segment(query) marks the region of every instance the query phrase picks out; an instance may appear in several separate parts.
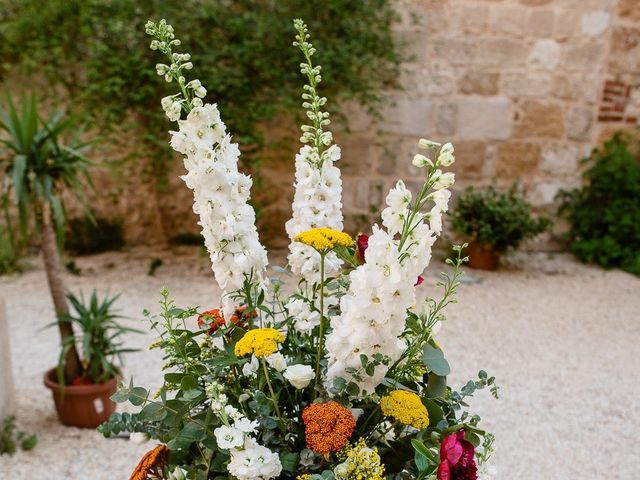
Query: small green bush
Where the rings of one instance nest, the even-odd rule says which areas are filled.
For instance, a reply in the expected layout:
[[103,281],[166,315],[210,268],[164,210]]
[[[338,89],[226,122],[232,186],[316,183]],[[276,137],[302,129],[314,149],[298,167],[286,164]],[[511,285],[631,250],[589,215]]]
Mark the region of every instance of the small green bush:
[[21,271],[20,256],[16,249],[12,243],[11,238],[8,232],[0,230],[0,275],[4,275],[14,273]]
[[483,190],[474,190],[468,187],[457,201],[455,209],[452,214],[452,225],[454,230],[468,240],[491,246],[497,252],[503,252],[510,248],[517,248],[524,239],[534,237],[548,229],[551,223],[548,218],[532,216],[532,206],[524,199],[517,185],[513,185],[507,192],[500,192],[493,185]]
[[602,148],[594,150],[583,162],[589,166],[583,175],[584,179],[584,187],[561,193],[562,203],[559,214],[566,216],[571,225],[571,229],[567,235],[570,250],[582,261],[596,263],[606,268],[619,268],[640,276],[640,143],[627,134],[617,133]]
[[37,443],[37,436],[33,434],[29,434],[23,431],[17,430],[16,426],[15,417],[12,416],[5,419],[0,427],[0,455],[6,454],[11,455],[17,451],[18,447],[25,451],[33,449]]
[[87,217],[73,218],[69,222],[65,245],[66,249],[72,253],[79,255],[86,255],[121,249],[125,246],[122,223],[119,221],[113,221],[103,218],[98,217],[93,219]]

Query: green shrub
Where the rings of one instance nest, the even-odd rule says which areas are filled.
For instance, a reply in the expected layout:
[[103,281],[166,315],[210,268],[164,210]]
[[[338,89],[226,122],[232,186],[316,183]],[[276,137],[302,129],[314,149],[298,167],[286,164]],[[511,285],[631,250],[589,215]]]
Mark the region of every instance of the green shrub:
[[335,100],[353,99],[367,106],[375,106],[380,98],[377,92],[394,84],[398,78],[400,57],[391,28],[396,16],[391,0],[277,0],[194,1],[170,0],[0,0],[0,77],[3,69],[45,78],[53,91],[61,86],[78,105],[89,122],[107,128],[128,119],[142,129],[146,146],[153,149],[147,157],[159,162],[160,172],[168,151],[164,133],[170,125],[160,112],[159,99],[170,92],[162,79],[151,68],[158,60],[149,50],[144,25],[147,20],[166,18],[182,35],[182,50],[191,52],[198,67],[198,78],[209,88],[208,100],[219,103],[226,123],[247,154],[264,143],[259,126],[282,112],[293,114],[300,112],[300,97],[291,94],[299,85],[298,59],[290,44],[292,18],[303,18],[314,33],[314,44],[322,47],[317,53],[317,62],[323,65],[323,94]]
[[625,134],[618,133],[601,148],[594,150],[590,156],[582,161],[589,167],[584,174],[584,186],[569,192],[561,192],[563,202],[559,212],[570,221],[571,227],[568,237],[570,250],[581,260],[587,262],[594,262],[606,268],[620,268],[640,276],[640,154],[640,143]]
[[15,417],[11,416],[4,420],[0,426],[0,455],[6,454],[11,455],[17,451],[18,447],[26,451],[33,449],[37,443],[37,439],[36,435],[17,430],[15,421]]
[[4,275],[19,272],[21,269],[20,260],[20,256],[13,244],[10,236],[8,232],[0,230],[0,275]]
[[467,240],[491,246],[496,252],[503,252],[510,248],[517,248],[524,239],[534,237],[549,228],[551,222],[546,218],[532,216],[532,207],[524,198],[516,184],[505,192],[500,192],[493,185],[480,191],[467,188],[457,201],[455,209],[452,214],[452,223],[453,229]]
[[80,255],[85,255],[99,253],[112,250],[119,250],[125,246],[122,223],[119,221],[113,221],[103,218],[97,217],[93,220],[88,217],[73,218],[69,222],[65,245],[66,249],[75,254]]

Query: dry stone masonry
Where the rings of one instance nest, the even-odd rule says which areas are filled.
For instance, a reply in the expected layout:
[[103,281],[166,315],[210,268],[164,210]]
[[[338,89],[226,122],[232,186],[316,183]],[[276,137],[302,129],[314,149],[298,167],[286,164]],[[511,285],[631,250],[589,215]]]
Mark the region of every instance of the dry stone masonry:
[[640,0],[407,0],[399,3],[402,19],[398,27],[398,36],[409,42],[411,59],[405,66],[402,81],[403,91],[389,93],[394,104],[386,109],[381,124],[362,123],[354,128],[355,132],[342,139],[344,161],[367,167],[345,171],[345,204],[353,218],[369,214],[371,206],[378,207],[381,200],[378,189],[386,190],[399,174],[409,181],[417,172],[410,168],[402,171],[419,137],[453,141],[456,148],[457,189],[496,181],[503,186],[519,179],[527,188],[530,199],[540,208],[550,208],[559,189],[572,187],[580,182],[578,161],[615,130],[637,126],[640,110]]

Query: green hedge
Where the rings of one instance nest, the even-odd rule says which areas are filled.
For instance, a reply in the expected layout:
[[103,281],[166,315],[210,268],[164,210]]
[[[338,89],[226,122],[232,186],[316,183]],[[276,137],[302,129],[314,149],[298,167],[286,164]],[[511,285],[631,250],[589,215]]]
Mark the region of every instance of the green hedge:
[[52,92],[63,90],[70,96],[88,121],[104,130],[131,117],[144,132],[144,145],[153,149],[145,155],[156,160],[161,168],[163,158],[158,152],[168,152],[166,133],[169,124],[163,117],[158,101],[170,91],[162,79],[155,75],[156,56],[149,49],[143,25],[147,20],[165,18],[180,32],[184,50],[192,53],[197,75],[209,91],[207,100],[219,103],[229,129],[244,147],[244,153],[257,153],[265,140],[258,127],[282,112],[300,112],[300,77],[298,52],[291,45],[294,34],[292,19],[299,16],[308,23],[318,49],[317,62],[323,66],[322,94],[331,98],[330,106],[335,107],[338,99],[354,99],[370,107],[378,105],[380,89],[394,85],[399,73],[400,54],[392,33],[392,26],[397,16],[390,0],[238,0],[234,1],[214,0],[0,0],[0,77],[11,72],[45,77]]

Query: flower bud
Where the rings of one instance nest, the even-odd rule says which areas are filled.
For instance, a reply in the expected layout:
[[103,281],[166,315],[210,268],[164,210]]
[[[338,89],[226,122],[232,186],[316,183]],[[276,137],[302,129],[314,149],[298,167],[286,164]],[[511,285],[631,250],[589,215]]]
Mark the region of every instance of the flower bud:
[[454,155],[450,152],[445,152],[443,153],[441,152],[437,160],[438,165],[440,165],[444,167],[448,167],[454,163],[455,159]]
[[431,141],[427,139],[420,139],[418,143],[419,148],[424,149],[434,149],[440,146],[442,144],[435,142]]
[[440,176],[433,186],[434,190],[439,190],[443,189],[448,188],[454,183],[455,179],[455,173],[448,172],[440,175]]
[[431,166],[433,165],[432,161],[427,157],[421,154],[417,154],[413,157],[412,164],[418,168],[422,168],[428,165]]

